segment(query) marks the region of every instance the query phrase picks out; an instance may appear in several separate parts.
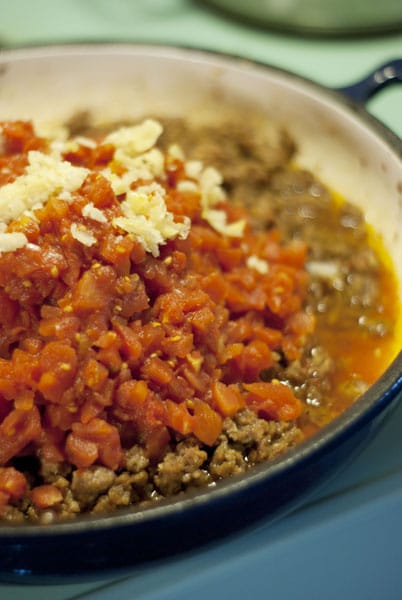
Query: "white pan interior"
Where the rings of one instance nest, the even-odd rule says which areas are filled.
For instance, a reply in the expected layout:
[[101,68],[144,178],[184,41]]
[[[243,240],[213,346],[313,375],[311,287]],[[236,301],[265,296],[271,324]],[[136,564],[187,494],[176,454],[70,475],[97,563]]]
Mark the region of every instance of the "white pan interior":
[[248,110],[265,111],[275,123],[286,127],[298,144],[298,164],[309,168],[325,183],[364,210],[368,221],[382,237],[402,282],[402,162],[397,150],[367,121],[333,94],[291,75],[242,60],[195,51],[158,47],[118,45],[35,48],[0,53],[0,119],[32,119],[43,126],[51,126],[65,121],[78,112],[90,110],[94,124],[140,117],[149,114],[165,114],[173,116],[195,115],[213,111],[223,113],[231,103],[239,101],[251,106]]

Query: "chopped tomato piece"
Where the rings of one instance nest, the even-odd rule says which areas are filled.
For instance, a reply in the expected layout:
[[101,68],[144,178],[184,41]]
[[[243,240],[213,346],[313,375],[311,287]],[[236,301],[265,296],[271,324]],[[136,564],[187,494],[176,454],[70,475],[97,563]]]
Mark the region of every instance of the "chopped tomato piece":
[[116,395],[117,403],[123,408],[130,410],[137,410],[139,407],[144,406],[149,393],[148,384],[142,380],[131,380],[125,382],[119,386]]
[[233,375],[237,370],[240,381],[251,382],[257,380],[261,371],[270,368],[273,364],[273,360],[272,353],[267,344],[260,340],[256,339],[251,341],[242,349],[241,353],[234,355],[233,360],[234,365],[232,368]]
[[83,372],[83,378],[86,385],[90,388],[96,391],[101,391],[105,384],[107,380],[109,373],[105,366],[100,363],[95,359],[90,359],[86,365]]
[[17,499],[21,498],[24,494],[27,488],[27,482],[23,474],[12,467],[0,467],[0,493],[4,494],[8,498]]
[[31,492],[31,498],[34,505],[39,509],[44,509],[49,508],[61,503],[63,499],[63,496],[60,490],[54,485],[49,484],[45,484],[40,486],[35,487]]
[[75,378],[78,362],[75,350],[70,346],[63,342],[55,341],[45,345],[41,353],[39,361],[39,367],[41,374],[38,384],[38,389],[43,395],[47,399],[53,402],[62,402],[63,393],[71,386]]
[[245,407],[245,400],[237,386],[233,385],[228,386],[216,380],[212,385],[212,396],[214,404],[222,416],[226,417],[230,417],[236,414],[240,410]]
[[115,271],[109,266],[100,266],[97,268],[93,268],[84,272],[77,285],[73,300],[73,305],[76,310],[81,311],[89,311],[104,310],[108,308],[111,303],[116,284],[117,278]]
[[194,398],[191,402],[191,407],[194,412],[193,431],[194,434],[199,440],[207,445],[213,445],[216,441],[222,430],[222,417],[215,411],[204,401]]
[[125,359],[129,362],[135,362],[141,357],[142,351],[142,346],[141,342],[139,338],[131,328],[125,325],[115,322],[114,327],[121,339],[121,349],[123,353]]
[[174,374],[171,368],[167,363],[156,356],[152,356],[149,358],[147,358],[141,370],[143,377],[147,379],[160,385],[165,385],[169,383],[172,379]]
[[280,382],[257,382],[253,383],[244,384],[244,388],[248,393],[246,397],[246,404],[261,416],[268,419],[289,421],[297,419],[301,413],[301,402],[296,397],[290,387]]
[[168,426],[172,428],[175,431],[183,435],[187,435],[192,432],[193,422],[193,416],[189,413],[186,402],[176,403],[170,400],[166,400],[166,405],[168,416]]
[[41,423],[38,407],[34,406],[28,410],[15,409],[8,414],[0,425],[0,465],[5,465],[12,457],[17,455],[22,450],[31,442],[39,437],[41,432]]
[[[73,454],[80,462],[80,464],[74,463],[79,467],[89,466],[98,458],[101,463],[112,469],[117,469],[122,459],[122,453],[119,434],[117,428],[104,420],[99,418],[95,418],[85,424],[76,422],[72,426],[72,432],[69,436],[70,444],[66,449],[70,454],[73,449]],[[73,445],[71,448],[71,439],[72,438]]]
[[98,445],[92,441],[79,436],[72,431],[67,438],[65,448],[67,459],[74,465],[79,468],[83,468],[91,466],[97,459],[99,454]]

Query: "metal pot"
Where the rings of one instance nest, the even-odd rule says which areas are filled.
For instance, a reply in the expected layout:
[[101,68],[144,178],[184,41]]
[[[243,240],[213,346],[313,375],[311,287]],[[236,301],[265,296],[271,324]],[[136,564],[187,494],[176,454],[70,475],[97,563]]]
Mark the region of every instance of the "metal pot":
[[[287,72],[238,58],[189,49],[134,45],[93,45],[23,49],[0,53],[0,114],[2,119],[30,118],[43,124],[68,120],[75,113],[90,110],[94,123],[133,118],[152,113],[182,116],[197,111],[223,111],[235,101],[253,110],[263,111],[279,125],[285,125],[297,141],[299,165],[309,168],[330,186],[362,208],[368,220],[382,236],[395,265],[402,293],[402,146],[398,138],[373,118],[358,104],[339,93]],[[402,394],[402,356],[401,352],[379,380],[348,410],[315,436],[272,463],[260,465],[242,476],[224,481],[212,489],[204,490],[148,508],[95,517],[87,517],[52,525],[0,526],[0,579],[11,581],[51,581],[83,576],[104,577],[106,572],[124,572],[145,561],[164,559],[215,540],[261,519],[274,520],[303,503],[313,491],[354,457],[371,438]],[[400,76],[401,61],[397,61],[348,92],[362,97]]]
[[249,0],[245,2],[241,0],[205,0],[206,3],[224,11],[228,14],[250,21],[258,25],[311,34],[331,35],[351,35],[383,32],[388,31],[400,31],[402,27],[402,8],[399,0],[387,0],[380,5],[374,0],[355,0],[351,2],[347,0]]

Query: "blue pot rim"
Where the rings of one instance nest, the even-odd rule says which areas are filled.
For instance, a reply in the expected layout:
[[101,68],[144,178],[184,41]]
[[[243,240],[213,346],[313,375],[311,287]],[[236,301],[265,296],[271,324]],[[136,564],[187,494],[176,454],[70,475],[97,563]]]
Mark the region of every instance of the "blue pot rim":
[[[0,542],[27,543],[34,539],[64,538],[76,535],[106,532],[111,529],[130,528],[171,518],[196,507],[205,509],[230,497],[244,493],[252,487],[257,487],[303,465],[322,453],[330,450],[366,426],[395,403],[402,392],[402,349],[397,356],[379,379],[349,408],[312,437],[304,441],[272,462],[259,464],[243,474],[221,481],[213,487],[158,502],[154,505],[138,509],[134,507],[105,515],[87,515],[79,516],[70,521],[57,522],[48,526],[34,523],[7,525],[0,524]],[[344,95],[341,91],[329,88],[291,71],[260,61],[233,54],[203,48],[159,43],[104,42],[95,43],[36,46],[0,51],[0,58],[19,56],[31,51],[33,56],[44,51],[49,56],[68,50],[89,52],[111,48],[120,49],[180,51],[183,55],[220,59],[233,66],[245,69],[252,67],[290,79],[312,89],[322,97],[330,97],[356,114],[366,124],[402,158],[402,141],[386,126],[367,112],[362,104]]]

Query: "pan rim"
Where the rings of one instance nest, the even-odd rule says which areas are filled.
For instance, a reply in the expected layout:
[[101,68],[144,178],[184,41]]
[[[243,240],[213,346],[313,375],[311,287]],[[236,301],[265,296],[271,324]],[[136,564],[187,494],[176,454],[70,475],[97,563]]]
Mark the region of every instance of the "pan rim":
[[[106,531],[111,528],[131,527],[161,520],[190,509],[195,506],[204,507],[238,493],[269,479],[273,480],[285,471],[296,468],[305,461],[336,444],[383,412],[402,391],[402,350],[378,380],[351,407],[311,438],[299,444],[274,461],[257,465],[243,474],[220,482],[212,488],[202,489],[195,494],[187,493],[183,496],[166,500],[142,509],[129,509],[109,514],[93,516],[81,516],[69,521],[57,522],[47,526],[33,523],[26,524],[0,525],[0,539],[6,540],[12,538],[15,543],[33,538],[45,538]],[[53,44],[0,50],[0,65],[6,66],[8,61],[79,55],[83,52],[90,54],[118,54],[124,51],[133,51],[133,57],[142,52],[166,56],[204,60],[213,60],[242,69],[256,68],[279,77],[290,79],[299,85],[304,85],[324,98],[332,99],[336,104],[347,109],[361,121],[401,159],[402,155],[402,141],[382,122],[368,113],[364,106],[346,97],[342,93],[289,70],[260,61],[231,53],[184,45],[172,45],[163,43],[105,42],[89,43]]]

